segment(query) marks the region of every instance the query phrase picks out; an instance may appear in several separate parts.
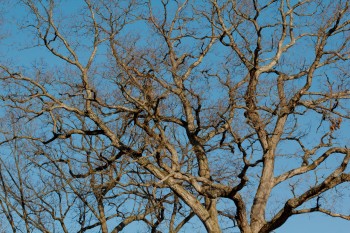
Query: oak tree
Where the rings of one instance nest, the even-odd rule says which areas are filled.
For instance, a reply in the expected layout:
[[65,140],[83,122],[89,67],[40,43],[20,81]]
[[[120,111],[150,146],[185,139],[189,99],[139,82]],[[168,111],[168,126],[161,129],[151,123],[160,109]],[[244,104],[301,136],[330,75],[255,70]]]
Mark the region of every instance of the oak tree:
[[231,232],[233,227],[243,233],[271,233],[293,216],[315,212],[350,220],[344,201],[349,194],[350,171],[348,164],[350,157],[349,141],[350,85],[349,73],[350,35],[349,0],[324,1],[320,0],[228,0],[156,0],[152,1],[116,0],[78,1],[22,0],[14,6],[19,13],[11,17],[4,13],[1,27],[6,27],[14,16],[19,26],[1,42],[4,49],[7,41],[13,40],[11,52],[3,55],[0,65],[0,119],[0,221],[5,232],[120,232],[131,223],[139,222],[145,226],[145,231],[174,233],[193,227],[205,228],[207,232]]

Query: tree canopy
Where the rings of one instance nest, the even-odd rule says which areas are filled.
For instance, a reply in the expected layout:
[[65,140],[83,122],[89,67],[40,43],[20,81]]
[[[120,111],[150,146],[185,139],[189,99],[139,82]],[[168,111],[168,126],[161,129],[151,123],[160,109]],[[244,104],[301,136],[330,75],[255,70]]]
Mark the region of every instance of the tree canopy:
[[[348,164],[350,157],[349,141],[350,95],[350,13],[348,0],[268,0],[173,0],[103,0],[89,1],[22,0],[13,5],[19,13],[12,17],[4,12],[1,20],[4,38],[0,40],[2,52],[9,41],[13,41],[11,52],[1,54],[0,67],[0,227],[3,232],[121,232],[127,225],[139,222],[145,226],[145,232],[180,232],[190,228],[203,229],[212,233],[239,231],[243,233],[266,233],[274,231],[295,215],[320,212],[330,216],[350,220],[348,208],[343,202],[349,197],[350,170]],[[14,17],[19,27],[5,30]],[[9,12],[5,4],[0,9]]]

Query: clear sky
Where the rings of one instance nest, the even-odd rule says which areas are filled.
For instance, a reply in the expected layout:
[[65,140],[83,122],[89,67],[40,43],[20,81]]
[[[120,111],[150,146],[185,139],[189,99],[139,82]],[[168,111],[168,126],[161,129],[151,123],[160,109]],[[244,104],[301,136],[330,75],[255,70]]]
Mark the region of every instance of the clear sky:
[[[319,213],[312,213],[314,214],[309,214],[291,217],[285,224],[275,231],[277,233],[334,233],[350,233],[350,222],[346,220],[337,218],[333,218]],[[346,204],[348,203],[343,203]]]

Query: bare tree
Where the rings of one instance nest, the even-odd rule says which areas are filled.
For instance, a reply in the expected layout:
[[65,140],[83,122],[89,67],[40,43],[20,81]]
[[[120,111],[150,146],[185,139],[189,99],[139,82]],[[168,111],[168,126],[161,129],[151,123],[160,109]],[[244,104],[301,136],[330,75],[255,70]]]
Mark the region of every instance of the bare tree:
[[1,63],[1,103],[0,212],[1,219],[14,232],[73,232],[99,231],[117,233],[134,221],[143,222],[147,232],[180,232],[187,225],[205,228],[207,232],[221,232],[234,227],[244,233],[272,232],[295,215],[317,212],[349,220],[342,204],[342,196],[348,193],[350,150],[345,146],[349,141],[348,135],[350,86],[349,75],[350,32],[349,1],[294,0],[192,1],[139,1],[85,0],[68,10],[69,3],[51,0],[43,1],[22,0],[21,5],[28,13],[19,33],[30,32],[34,39],[31,45],[49,52],[43,60],[36,60],[33,65]]

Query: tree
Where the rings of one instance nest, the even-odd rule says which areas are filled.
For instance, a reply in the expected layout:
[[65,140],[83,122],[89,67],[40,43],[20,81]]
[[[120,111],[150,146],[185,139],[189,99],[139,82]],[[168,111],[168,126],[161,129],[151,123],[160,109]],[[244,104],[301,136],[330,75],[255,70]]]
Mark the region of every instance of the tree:
[[350,32],[349,1],[294,0],[192,1],[140,1],[86,0],[68,10],[69,4],[62,1],[22,0],[19,7],[24,7],[26,14],[18,33],[32,33],[33,40],[26,43],[45,52],[44,59],[36,59],[32,66],[2,61],[1,67],[1,108],[0,215],[11,231],[44,232],[84,232],[89,231],[118,232],[134,221],[141,221],[153,232],[179,232],[187,225],[200,226],[200,221],[208,232],[221,232],[225,229],[237,228],[243,233],[271,232],[281,226],[294,215],[320,212],[330,216],[350,219],[343,206],[338,205],[348,194],[350,150],[346,146],[350,138],[344,133],[348,129],[350,88],[349,75]]

